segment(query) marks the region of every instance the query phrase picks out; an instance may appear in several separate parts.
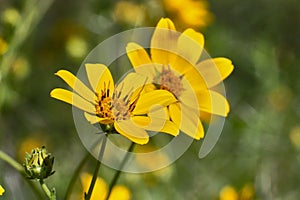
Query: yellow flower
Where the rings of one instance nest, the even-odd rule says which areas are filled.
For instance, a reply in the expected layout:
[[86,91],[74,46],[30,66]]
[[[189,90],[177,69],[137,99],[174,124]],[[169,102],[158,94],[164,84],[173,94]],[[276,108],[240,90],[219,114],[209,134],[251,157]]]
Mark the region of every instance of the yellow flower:
[[0,56],[4,54],[7,50],[7,45],[6,41],[2,38],[0,36]]
[[[106,197],[108,192],[108,188],[106,182],[102,179],[98,177],[95,184],[93,192],[91,198],[91,200],[104,200]],[[109,198],[109,200],[128,200],[131,198],[131,194],[130,190],[126,187],[122,185],[115,185],[113,188]],[[81,181],[83,188],[84,192],[87,192],[88,190],[92,179],[92,175],[85,173],[84,172],[81,176]],[[83,195],[82,198],[83,199],[84,199]]]
[[164,6],[166,11],[171,14],[174,15],[179,24],[184,24],[188,26],[195,27],[205,27],[209,24],[210,24],[213,18],[213,14],[209,12],[209,6],[207,1],[205,0],[196,1],[194,0],[163,0]]
[[144,7],[135,3],[128,1],[118,1],[114,9],[113,14],[114,19],[119,22],[124,22],[131,25],[141,24],[143,21],[145,17],[145,11]]
[[219,199],[222,200],[253,200],[255,192],[253,187],[251,184],[247,184],[245,185],[244,185],[240,192],[237,192],[235,188],[231,186],[226,186],[222,188],[219,195]]
[[85,67],[89,82],[93,90],[89,89],[87,86],[71,73],[65,70],[59,70],[56,74],[66,82],[74,90],[74,94],[70,91],[61,88],[57,88],[51,91],[50,96],[70,104],[84,111],[84,114],[86,118],[91,124],[100,123],[102,129],[105,131],[110,133],[116,131],[130,140],[139,144],[146,144],[149,140],[149,136],[145,130],[160,131],[176,135],[178,132],[171,122],[166,121],[162,126],[160,122],[164,114],[160,111],[163,109],[152,109],[153,105],[157,104],[162,106],[166,106],[176,101],[176,100],[170,93],[163,90],[158,90],[150,92],[144,95],[140,95],[142,88],[141,86],[145,84],[145,77],[135,73],[129,73],[119,84],[115,86],[111,73],[105,65],[99,64],[86,64]]
[[227,116],[229,109],[229,105],[225,97],[211,89],[232,73],[233,67],[232,63],[229,59],[223,58],[206,59],[200,62],[198,61],[202,53],[204,45],[204,38],[202,34],[189,28],[179,35],[172,21],[167,18],[163,18],[158,23],[152,37],[150,47],[150,57],[144,48],[135,43],[129,43],[126,48],[128,56],[137,73],[147,76],[149,80],[153,82],[156,88],[170,91],[179,101],[168,106],[171,121],[175,123],[180,129],[188,135],[196,139],[201,139],[204,135],[204,130],[199,116],[200,112],[214,114],[222,116]]
[[0,196],[2,196],[5,191],[3,187],[0,185]]

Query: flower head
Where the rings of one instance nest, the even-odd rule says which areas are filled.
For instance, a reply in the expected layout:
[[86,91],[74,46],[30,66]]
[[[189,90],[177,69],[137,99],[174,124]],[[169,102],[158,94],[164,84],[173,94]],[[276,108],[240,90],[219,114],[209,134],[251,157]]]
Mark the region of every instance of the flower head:
[[224,80],[233,71],[233,66],[230,60],[225,58],[216,58],[199,61],[203,51],[204,43],[204,38],[202,34],[189,28],[181,34],[177,32],[172,21],[167,18],[163,18],[158,23],[152,37],[149,56],[145,49],[138,44],[130,42],[127,46],[127,54],[136,72],[145,76],[154,84],[156,89],[162,89],[171,92],[178,101],[168,106],[171,121],[177,125],[180,129],[188,135],[196,139],[201,139],[204,135],[204,130],[200,118],[200,113],[209,113],[227,117],[229,110],[229,104],[224,96],[214,91],[212,88]]
[[26,152],[25,158],[25,162],[24,166],[26,175],[31,179],[44,179],[53,174],[55,172],[52,169],[54,161],[54,157],[52,157],[50,153],[46,153],[48,152],[44,146],[41,148],[33,148],[31,154],[27,153]]
[[199,28],[205,27],[209,24],[211,23],[213,16],[211,12],[209,10],[209,6],[207,1],[205,0],[195,1],[197,0],[163,0],[164,5],[167,12],[173,15],[178,22],[181,22],[178,24],[184,24],[188,26],[195,27],[201,27]]
[[99,123],[103,131],[110,133],[117,132],[132,141],[139,144],[144,144],[148,142],[149,138],[146,130],[161,131],[175,135],[179,133],[170,122],[166,121],[161,125],[162,118],[160,117],[164,114],[162,109],[153,109],[153,105],[158,104],[163,107],[177,101],[172,95],[164,90],[158,90],[145,94],[141,94],[144,85],[146,81],[146,77],[135,73],[128,74],[119,84],[115,86],[114,81],[110,72],[106,66],[101,64],[86,64],[85,67],[88,79],[92,89],[90,89],[82,82],[71,73],[65,70],[59,70],[56,74],[64,80],[70,87],[74,89],[74,93],[64,89],[58,88],[51,91],[50,96],[73,105],[78,108],[84,111],[85,118],[92,124]]
[[[106,197],[108,192],[108,188],[106,182],[102,179],[99,177],[98,177],[95,184],[94,190],[91,197],[91,200],[104,200]],[[113,188],[109,198],[109,200],[128,200],[131,198],[131,194],[130,190],[126,187],[122,185],[115,185]],[[91,182],[92,177],[93,176],[87,173],[83,173],[80,178],[81,178],[81,181],[83,188],[84,191],[88,191],[90,182]]]
[[5,191],[3,187],[0,185],[0,196],[2,196]]

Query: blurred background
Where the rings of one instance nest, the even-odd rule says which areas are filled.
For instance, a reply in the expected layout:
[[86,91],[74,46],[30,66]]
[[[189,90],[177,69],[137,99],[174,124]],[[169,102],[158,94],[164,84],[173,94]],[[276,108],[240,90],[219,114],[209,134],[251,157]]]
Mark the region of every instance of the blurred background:
[[[123,173],[118,183],[127,187],[131,194],[131,199],[186,199],[231,200],[272,199],[297,200],[300,195],[300,84],[299,80],[300,68],[300,4],[298,0],[243,0],[212,1],[200,0],[146,0],[142,1],[92,0],[82,1],[72,0],[0,0],[0,149],[14,158],[20,163],[24,163],[24,154],[34,147],[45,145],[55,158],[54,170],[57,172],[46,181],[50,187],[56,187],[58,199],[65,199],[65,194],[75,168],[87,153],[78,136],[74,125],[71,106],[50,98],[49,93],[53,88],[64,85],[60,79],[53,74],[58,70],[63,68],[76,73],[84,59],[94,47],[107,38],[126,30],[138,27],[155,26],[161,17],[168,17],[173,20],[179,32],[191,27],[205,35],[205,47],[212,57],[229,57],[235,66],[233,74],[225,80],[227,96],[231,105],[231,111],[219,141],[210,154],[202,160],[197,157],[202,141],[195,141],[186,153],[171,166],[159,171],[140,175]],[[31,188],[27,181],[15,169],[0,160],[0,183],[5,189],[5,193],[0,199],[41,199]],[[103,166],[100,173],[108,185],[115,171]],[[82,170],[91,174],[96,161],[90,157]],[[82,193],[81,181],[78,177],[72,191],[74,195]]]

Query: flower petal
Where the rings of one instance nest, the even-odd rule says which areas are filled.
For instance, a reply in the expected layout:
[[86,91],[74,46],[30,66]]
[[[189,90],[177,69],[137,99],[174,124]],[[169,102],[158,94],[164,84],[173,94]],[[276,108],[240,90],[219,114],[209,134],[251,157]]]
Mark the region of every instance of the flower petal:
[[209,92],[202,93],[199,97],[199,101],[198,101],[200,108],[200,110],[206,112],[222,116],[227,116],[230,110],[230,107],[228,102],[226,98],[222,95],[214,91],[210,90],[209,91]]
[[204,46],[204,37],[201,33],[197,32],[192,29],[186,29],[180,36],[178,40],[177,47],[178,56],[179,56],[190,62],[192,64],[196,64],[196,63],[200,57]]
[[70,72],[66,70],[60,70],[54,74],[58,76],[61,78],[76,92],[82,97],[91,102],[95,102],[94,101],[96,98],[95,94],[83,83],[75,76]]
[[162,18],[158,23],[153,34],[151,41],[151,50],[150,48],[151,56],[152,60],[154,63],[167,65],[173,62],[176,56],[174,53],[176,52],[177,41],[178,37],[178,31],[177,33],[173,23],[170,19],[166,18]]
[[149,113],[150,109],[154,106],[156,105],[160,105],[164,107],[169,105],[177,101],[173,94],[168,91],[164,90],[154,90],[141,95],[137,102],[134,111],[133,109],[133,114],[137,115],[140,114],[145,114]]
[[208,59],[201,62],[196,65],[196,67],[201,74],[205,81],[208,87],[210,88],[220,83],[221,82],[231,74],[234,68],[234,67],[232,63],[229,59],[219,57],[221,58]]
[[200,116],[195,112],[182,104],[173,104],[169,106],[169,110],[171,118],[175,124],[177,124],[183,132],[193,138],[198,140],[204,137],[204,129],[201,121],[200,120]]
[[[141,91],[146,83],[148,79],[148,78],[140,74],[134,73],[129,73],[117,84],[115,92],[115,95],[117,95],[119,99],[123,99],[125,101],[134,96],[135,97],[139,96],[138,95]],[[136,99],[131,99],[130,102],[134,101]]]
[[144,144],[148,143],[149,139],[149,137],[146,131],[143,129],[139,127],[131,120],[123,120],[121,121],[116,121],[114,124],[114,126],[117,132],[126,137],[133,142],[137,143],[138,144]]
[[148,115],[149,116],[136,116],[132,117],[133,121],[142,127],[147,130],[167,133],[171,135],[176,136],[179,134],[179,130],[178,126],[169,120],[169,118],[168,113],[166,108],[161,106],[156,106],[151,109],[151,110]]
[[95,106],[80,96],[70,91],[64,89],[58,88],[51,90],[50,96],[56,99],[63,101],[72,105],[84,111],[91,113],[96,113],[96,111]]
[[111,74],[109,70],[105,65],[101,64],[85,64],[85,66],[89,82],[93,89],[93,90],[99,94],[101,94],[101,90],[108,89],[110,90],[111,96],[114,90],[114,82]]
[[131,63],[135,69],[135,70],[137,73],[153,77],[155,74],[154,65],[153,67],[152,62],[148,54],[145,49],[141,46],[135,43],[128,43],[126,47],[127,55],[128,56]]

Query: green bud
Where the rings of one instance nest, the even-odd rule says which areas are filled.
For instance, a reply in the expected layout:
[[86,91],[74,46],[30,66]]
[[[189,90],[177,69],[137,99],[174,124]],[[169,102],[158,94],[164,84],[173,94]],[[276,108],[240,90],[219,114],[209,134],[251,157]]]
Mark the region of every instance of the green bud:
[[24,163],[25,172],[28,178],[33,179],[44,179],[53,174],[55,172],[52,169],[54,161],[54,157],[51,157],[51,154],[46,152],[48,151],[46,149],[43,145],[41,148],[36,148],[32,149],[31,154],[27,153],[26,152],[25,159],[25,165]]

